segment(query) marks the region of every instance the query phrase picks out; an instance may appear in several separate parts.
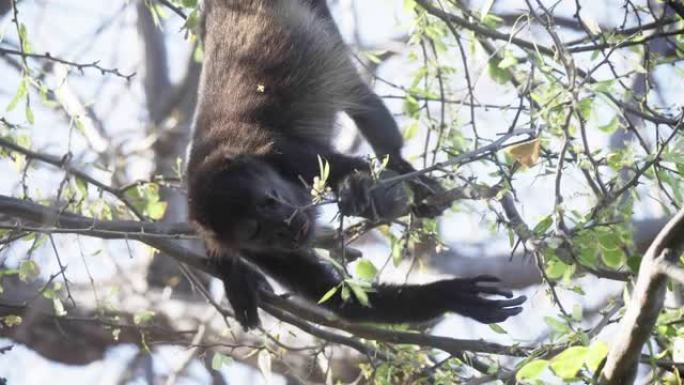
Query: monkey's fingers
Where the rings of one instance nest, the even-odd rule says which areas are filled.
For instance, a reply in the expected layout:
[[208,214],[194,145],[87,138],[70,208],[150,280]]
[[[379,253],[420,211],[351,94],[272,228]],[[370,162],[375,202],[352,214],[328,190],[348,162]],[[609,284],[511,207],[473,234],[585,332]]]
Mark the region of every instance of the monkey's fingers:
[[487,324],[503,322],[508,318],[516,315],[522,313],[522,307],[504,308],[494,308],[486,306],[475,307],[468,310],[468,314],[462,314],[480,322]]
[[474,289],[478,292],[482,294],[500,295],[505,297],[507,298],[511,298],[513,297],[513,293],[511,290],[503,289],[497,287],[491,286],[478,286]]
[[479,275],[472,278],[471,279],[474,283],[483,282],[489,282],[496,283],[501,281],[498,277],[490,275]]
[[478,297],[471,298],[471,302],[466,304],[461,303],[454,311],[460,314],[476,320],[482,323],[491,323],[504,322],[507,318],[519,314],[524,309],[520,306],[526,299],[525,295],[513,299],[501,300],[494,300]]

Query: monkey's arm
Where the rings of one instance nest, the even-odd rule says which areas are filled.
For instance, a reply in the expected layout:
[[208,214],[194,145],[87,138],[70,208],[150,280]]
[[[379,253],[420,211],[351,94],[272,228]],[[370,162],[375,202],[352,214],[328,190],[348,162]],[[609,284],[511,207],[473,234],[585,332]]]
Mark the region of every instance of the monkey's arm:
[[[432,319],[446,312],[454,312],[484,323],[501,322],[521,312],[521,304],[526,300],[524,296],[513,298],[512,292],[483,284],[498,282],[496,278],[489,276],[480,276],[468,279],[451,279],[438,281],[423,285],[377,285],[368,294],[370,306],[361,305],[354,297],[344,301],[341,297],[341,290],[320,305],[349,320],[388,323],[418,322]],[[247,256],[250,260],[279,282],[310,301],[316,303],[332,288],[342,284],[342,278],[332,266],[321,260],[310,249],[279,254],[252,254]],[[508,299],[488,299],[481,295],[500,295]]]

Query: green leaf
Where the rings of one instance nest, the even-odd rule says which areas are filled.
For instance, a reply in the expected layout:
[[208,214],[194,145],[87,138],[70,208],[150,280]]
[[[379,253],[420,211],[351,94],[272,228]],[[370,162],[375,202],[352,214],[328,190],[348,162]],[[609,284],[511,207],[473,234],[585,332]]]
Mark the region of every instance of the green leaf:
[[594,90],[598,92],[607,93],[612,93],[615,82],[614,78],[613,80],[607,80],[596,82],[593,86]]
[[149,217],[154,220],[158,220],[163,217],[167,207],[167,202],[159,201],[160,202],[154,202],[150,203],[147,207],[146,212]]
[[593,100],[591,97],[587,97],[582,99],[577,103],[577,108],[579,112],[581,117],[586,120],[588,120],[591,116],[593,108]]
[[508,70],[502,69],[499,65],[502,61],[497,57],[493,57],[489,60],[488,67],[488,72],[491,78],[497,83],[502,84],[509,82],[511,79],[511,75]]
[[377,275],[378,271],[372,262],[366,259],[362,259],[357,262],[356,267],[356,275],[361,279],[366,281],[370,281],[374,280]]
[[22,50],[25,54],[29,54],[32,51],[28,37],[28,34],[26,26],[22,23],[20,23],[19,30],[19,35],[21,40],[22,46]]
[[419,124],[418,126],[418,121],[413,121],[412,123],[408,124],[405,128],[403,132],[403,136],[405,140],[409,140],[413,138],[416,134],[418,130]]
[[28,123],[32,125],[35,123],[35,118],[32,110],[29,104],[27,104],[25,108],[25,116]]
[[217,371],[226,366],[230,365],[233,361],[232,357],[231,357],[219,352],[215,352],[212,358],[211,364],[211,368]]
[[588,351],[588,348],[584,346],[573,346],[560,353],[550,361],[550,366],[556,375],[566,380],[575,378],[579,370],[581,369]]
[[602,248],[606,250],[614,250],[619,249],[622,243],[619,233],[614,231],[601,232],[603,233],[598,234],[598,240]]
[[494,324],[488,324],[488,325],[492,331],[496,332],[498,334],[508,334],[508,332],[502,327],[498,324],[492,323]]
[[538,379],[537,378],[541,375],[543,371],[547,369],[549,365],[549,361],[541,359],[536,359],[527,363],[523,366],[519,370],[516,375],[516,380],[521,381]]
[[556,280],[561,278],[570,267],[570,265],[564,263],[558,259],[554,258],[554,259],[549,260],[546,266],[545,270],[547,275],[549,279]]
[[184,27],[189,30],[194,31],[195,31],[198,26],[200,22],[200,14],[197,9],[194,9],[188,16],[185,22],[185,23]]
[[620,126],[619,124],[619,120],[616,116],[612,118],[610,122],[605,125],[601,126],[598,127],[600,131],[610,134],[614,133]]
[[321,297],[317,303],[320,304],[325,302],[331,298],[337,291],[339,287],[340,286],[334,286],[329,290]]
[[602,255],[602,259],[606,266],[611,268],[616,269],[622,266],[625,259],[625,255],[623,251],[619,249],[613,250],[603,250]]
[[364,288],[357,284],[352,282],[348,282],[348,287],[349,287],[360,304],[366,307],[370,307],[368,296]]
[[549,327],[555,332],[559,334],[565,334],[571,331],[567,324],[566,323],[556,319],[552,317],[547,316],[543,318],[545,319],[544,320]]
[[603,360],[607,355],[609,348],[603,341],[597,341],[588,348],[585,359],[585,364],[592,372],[596,372],[596,371]]
[[348,301],[350,297],[351,294],[348,286],[347,285],[343,285],[341,291],[341,297],[344,302]]
[[145,310],[139,312],[134,315],[134,319],[133,320],[136,325],[141,325],[149,322],[154,318],[155,314],[155,312],[149,310]]
[[25,260],[20,264],[19,269],[19,277],[21,281],[26,282],[30,282],[36,279],[40,274],[40,268],[38,264],[33,260]]
[[535,234],[540,235],[546,232],[550,227],[553,223],[553,219],[551,215],[547,215],[549,216],[544,217],[541,221],[536,224],[533,230]]
[[513,66],[517,64],[518,62],[515,56],[509,51],[505,51],[503,56],[504,56],[502,60],[499,62],[498,67],[501,69],[506,69]]
[[193,8],[197,6],[197,0],[182,0],[182,5],[185,7],[189,8]]
[[404,99],[404,108],[407,113],[408,116],[414,118],[418,117],[418,114],[420,110],[420,105],[417,99],[410,95],[407,95]]
[[13,110],[21,99],[27,95],[29,82],[27,77],[23,77],[20,83],[14,96],[6,108],[6,111],[9,112]]

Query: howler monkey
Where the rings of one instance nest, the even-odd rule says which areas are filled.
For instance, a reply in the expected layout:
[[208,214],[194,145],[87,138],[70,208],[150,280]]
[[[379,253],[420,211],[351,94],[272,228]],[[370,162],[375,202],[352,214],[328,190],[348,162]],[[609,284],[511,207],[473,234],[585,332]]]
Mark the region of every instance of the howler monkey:
[[[353,119],[378,156],[389,156],[387,171],[380,177],[413,171],[412,166],[401,157],[402,137],[389,111],[357,74],[324,0],[205,0],[200,34],[203,42],[204,58],[194,125],[194,133],[187,166],[189,215],[223,275],[228,297],[240,323],[247,329],[259,325],[257,310],[259,286],[268,287],[261,273],[247,267],[240,258],[244,258],[295,293],[315,302],[343,280],[339,272],[316,255],[309,245],[315,226],[315,210],[311,204],[309,183],[319,174],[318,157],[325,159],[330,165],[329,185],[336,189],[341,214],[389,220],[412,209],[419,216],[437,216],[444,208],[421,205],[422,198],[441,187],[431,179],[424,177],[408,182],[416,203],[410,208],[405,184],[374,183],[366,160],[337,153],[330,144],[336,113],[343,110]],[[383,322],[407,322],[428,320],[450,310],[486,323],[499,322],[520,312],[524,297],[512,298],[511,292],[480,284],[497,281],[494,277],[481,276],[470,279],[449,279],[423,285],[380,285],[368,294],[370,306],[365,306],[353,298],[344,301],[339,292],[321,305],[347,319]],[[482,294],[501,295],[510,298],[499,300],[482,298]]]

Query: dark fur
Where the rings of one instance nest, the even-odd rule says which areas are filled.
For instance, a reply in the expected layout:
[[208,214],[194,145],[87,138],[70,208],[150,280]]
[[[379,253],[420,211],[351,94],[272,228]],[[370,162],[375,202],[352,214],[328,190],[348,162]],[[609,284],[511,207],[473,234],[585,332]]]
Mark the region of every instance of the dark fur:
[[[390,156],[389,168],[400,173],[414,170],[401,156],[402,139],[395,122],[382,102],[358,76],[323,0],[206,0],[202,26],[205,55],[195,120],[195,130],[187,167],[190,217],[223,272],[228,296],[239,322],[247,329],[258,325],[256,292],[260,286],[268,287],[263,277],[248,268],[237,257],[246,258],[283,285],[314,302],[343,278],[307,246],[313,234],[315,211],[309,204],[309,193],[302,181],[310,183],[319,172],[317,156],[325,158],[331,166],[329,184],[338,190],[341,213],[376,218],[391,218],[407,213],[408,199],[403,184],[370,188],[372,182],[366,161],[334,152],[330,144],[336,112],[347,111],[378,154]],[[339,294],[322,304],[345,318],[384,322],[423,321],[451,310],[484,322],[497,322],[518,313],[524,297],[499,301],[480,298],[479,294],[496,294],[512,297],[510,292],[476,285],[491,278],[483,277],[472,279],[451,279],[426,285],[380,286],[369,295],[371,308],[352,300],[343,302]],[[418,195],[441,187],[427,177],[411,185]],[[421,211],[434,216],[445,208]]]

